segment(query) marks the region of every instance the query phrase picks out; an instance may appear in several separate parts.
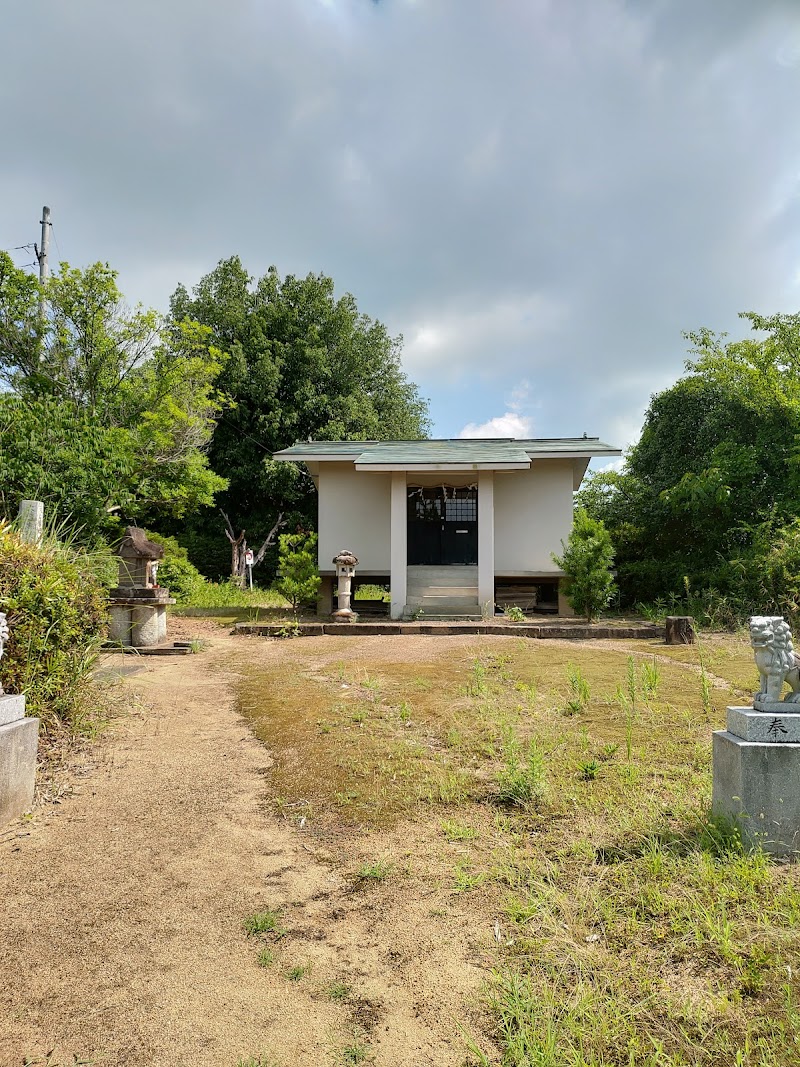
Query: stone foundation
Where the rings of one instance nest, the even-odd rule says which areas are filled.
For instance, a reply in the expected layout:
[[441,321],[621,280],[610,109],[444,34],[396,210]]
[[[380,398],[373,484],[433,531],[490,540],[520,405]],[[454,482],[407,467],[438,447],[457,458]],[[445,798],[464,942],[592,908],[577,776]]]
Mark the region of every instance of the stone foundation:
[[108,636],[110,641],[126,647],[152,647],[164,642],[167,635],[167,613],[166,606],[175,602],[172,598],[166,598],[158,602],[151,600],[130,600],[124,603],[117,602],[110,605]]

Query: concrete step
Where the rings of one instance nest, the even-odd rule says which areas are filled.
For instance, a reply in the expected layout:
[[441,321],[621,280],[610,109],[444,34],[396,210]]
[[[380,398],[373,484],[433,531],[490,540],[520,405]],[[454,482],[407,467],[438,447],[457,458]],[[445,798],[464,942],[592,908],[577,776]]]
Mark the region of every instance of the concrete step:
[[453,586],[478,588],[478,575],[476,566],[412,566],[407,568],[407,588],[435,586]]
[[407,586],[407,597],[446,597],[469,598],[477,601],[478,595],[478,587],[474,585],[462,586],[423,585],[419,586]]
[[406,612],[421,609],[427,613],[432,612],[451,614],[452,613],[465,614],[469,615],[474,614],[481,615],[481,610],[477,597],[419,596],[408,596],[406,603]]
[[[484,620],[480,614],[437,613],[424,611],[415,621],[432,623],[447,622],[457,622],[480,623]],[[405,617],[414,620],[414,614],[412,613]]]

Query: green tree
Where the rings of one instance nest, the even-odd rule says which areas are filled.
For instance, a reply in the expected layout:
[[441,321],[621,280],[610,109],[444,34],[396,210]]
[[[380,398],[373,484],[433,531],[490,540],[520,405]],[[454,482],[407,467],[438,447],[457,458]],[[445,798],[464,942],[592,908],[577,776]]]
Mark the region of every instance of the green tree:
[[211,470],[205,453],[223,402],[214,385],[226,359],[210,341],[211,329],[189,320],[165,320],[152,311],[126,308],[112,269],[100,263],[79,271],[64,263],[45,286],[47,314],[43,321],[39,312],[40,284],[0,253],[0,379],[11,390],[0,398],[0,470],[4,475],[5,513],[12,516],[20,496],[43,496],[55,506],[59,517],[70,517],[91,528],[100,528],[121,511],[141,522],[165,516],[182,516],[199,505],[211,503],[226,481]]
[[575,514],[573,527],[567,542],[562,541],[563,555],[552,554],[553,561],[566,573],[566,594],[574,610],[592,622],[610,602],[614,592],[614,581],[611,570],[614,560],[614,551],[610,536],[602,521],[591,518],[584,509],[578,509]]
[[765,546],[798,513],[800,487],[800,315],[760,316],[749,312],[743,316],[757,336],[731,342],[707,329],[686,335],[692,346],[684,377],[651,400],[639,442],[629,452],[623,472],[593,475],[578,495],[578,503],[607,524],[616,546],[620,585],[626,601],[649,600],[681,593],[684,574],[695,589],[712,588],[726,595],[743,596],[752,585],[747,572],[763,565]]
[[[280,512],[291,525],[312,526],[316,521],[316,499],[312,477],[296,465],[271,461],[272,453],[305,439],[419,439],[429,432],[427,405],[400,366],[401,338],[392,338],[382,324],[360,313],[351,294],[335,297],[333,279],[321,274],[281,278],[274,267],[254,282],[237,257],[230,257],[202,279],[190,294],[180,286],[171,300],[174,320],[194,319],[211,329],[214,343],[231,354],[216,384],[231,400],[216,429],[209,453],[212,469],[230,482],[218,501],[237,529],[244,528],[253,544],[264,538]],[[193,522],[184,539],[196,559],[215,557],[214,571],[221,575],[228,570],[228,550],[219,516],[209,511]]]
[[23,397],[9,393],[0,395],[0,515],[10,519],[16,516],[21,499],[38,499],[44,501],[49,519],[66,520],[81,529],[84,540],[92,540],[112,525],[117,509],[127,510],[135,505],[133,479],[136,463],[129,438],[124,431],[102,427],[93,421],[86,412],[69,403],[46,397]]
[[295,613],[300,604],[314,599],[321,582],[318,572],[316,555],[317,537],[315,533],[280,534],[279,541],[279,557],[277,589],[291,604]]

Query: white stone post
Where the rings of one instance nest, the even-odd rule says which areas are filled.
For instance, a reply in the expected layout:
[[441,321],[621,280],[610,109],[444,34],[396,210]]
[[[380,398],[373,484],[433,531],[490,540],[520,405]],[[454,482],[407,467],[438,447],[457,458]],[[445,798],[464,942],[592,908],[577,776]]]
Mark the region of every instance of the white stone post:
[[19,529],[20,537],[27,542],[35,544],[40,542],[43,534],[44,514],[44,505],[41,501],[31,500],[22,500],[19,507]]
[[494,503],[493,499],[494,471],[479,471],[478,478],[478,599],[482,612],[488,611],[490,617],[494,616],[495,583],[494,564],[495,560],[494,545]]
[[402,618],[405,608],[407,596],[407,515],[408,511],[406,471],[396,471],[392,473],[391,492],[390,555],[391,618],[396,619]]

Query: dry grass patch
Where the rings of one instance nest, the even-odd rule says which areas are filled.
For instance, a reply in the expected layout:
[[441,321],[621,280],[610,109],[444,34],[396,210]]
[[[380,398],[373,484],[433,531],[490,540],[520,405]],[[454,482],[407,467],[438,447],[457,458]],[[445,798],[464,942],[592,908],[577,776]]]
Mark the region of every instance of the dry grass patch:
[[[332,826],[358,826],[356,849],[368,867],[380,855],[405,849],[406,865],[380,887],[396,901],[428,895],[433,909],[456,907],[480,934],[475,952],[494,975],[486,988],[494,1019],[494,1041],[466,1038],[473,1063],[525,1067],[687,1067],[695,1064],[781,1067],[800,1062],[800,870],[745,853],[732,829],[709,822],[712,729],[722,725],[725,707],[749,681],[741,638],[720,636],[694,649],[633,642],[538,642],[496,637],[467,642],[442,639],[406,647],[405,640],[359,642],[360,663],[350,665],[343,656],[356,642],[299,642],[267,669],[252,668],[241,684],[241,708],[276,756],[272,785],[283,809],[324,839]],[[352,865],[353,837],[342,865]]]

